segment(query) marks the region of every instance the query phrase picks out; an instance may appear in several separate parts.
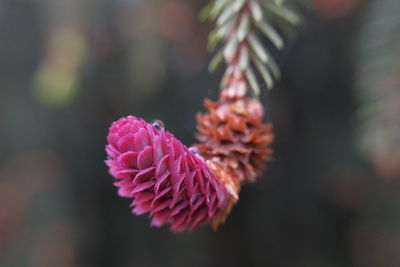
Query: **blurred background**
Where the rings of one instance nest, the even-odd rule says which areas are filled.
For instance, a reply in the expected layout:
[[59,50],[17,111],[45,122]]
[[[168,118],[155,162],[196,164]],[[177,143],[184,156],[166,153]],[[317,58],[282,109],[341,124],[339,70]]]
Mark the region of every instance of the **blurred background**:
[[9,267],[99,267],[103,266],[140,267],[166,266],[181,267],[253,266],[292,267],[400,267],[400,0],[313,0],[312,8],[298,7],[306,22],[293,38],[288,38],[286,50],[276,54],[284,76],[273,91],[263,94],[262,100],[267,106],[267,117],[274,122],[276,135],[274,160],[258,183],[244,187],[238,202],[227,222],[216,232],[204,227],[192,233],[174,235],[166,228],[150,228],[147,217],[130,215],[129,201],[118,197],[105,164],[105,139],[110,123],[122,116],[133,114],[148,120],[161,119],[169,130],[187,144],[195,142],[195,114],[202,109],[203,97],[216,99],[222,69],[210,76],[206,67],[211,56],[206,52],[206,39],[212,25],[198,23],[197,15],[206,0],[0,0],[0,266]]

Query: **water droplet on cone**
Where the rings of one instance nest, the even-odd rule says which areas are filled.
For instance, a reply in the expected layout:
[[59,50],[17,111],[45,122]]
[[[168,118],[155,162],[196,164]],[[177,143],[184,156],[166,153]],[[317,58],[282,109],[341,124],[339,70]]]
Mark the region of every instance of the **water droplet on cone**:
[[154,120],[150,123],[158,130],[163,131],[165,128],[164,123],[160,120]]

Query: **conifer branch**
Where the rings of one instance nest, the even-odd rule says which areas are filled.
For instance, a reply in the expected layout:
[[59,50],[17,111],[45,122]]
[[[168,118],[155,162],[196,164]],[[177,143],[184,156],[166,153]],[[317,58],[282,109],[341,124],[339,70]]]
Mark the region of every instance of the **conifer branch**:
[[215,22],[215,29],[210,33],[209,40],[209,49],[213,50],[220,46],[218,51],[210,63],[210,71],[213,71],[224,61],[227,66],[221,82],[221,89],[226,97],[238,97],[250,94],[254,96],[259,96],[261,85],[260,87],[258,76],[263,80],[267,88],[272,88],[276,81],[280,79],[280,71],[278,66],[267,47],[265,47],[261,38],[265,38],[278,50],[282,50],[284,46],[284,40],[278,30],[275,28],[273,23],[278,19],[285,21],[290,25],[297,26],[301,20],[297,13],[287,6],[285,0],[212,0],[202,11],[200,15],[203,20],[209,19]]

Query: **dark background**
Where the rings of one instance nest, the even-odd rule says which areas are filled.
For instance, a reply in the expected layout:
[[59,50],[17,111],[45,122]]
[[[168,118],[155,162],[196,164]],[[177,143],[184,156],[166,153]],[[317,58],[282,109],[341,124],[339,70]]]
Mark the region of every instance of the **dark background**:
[[[239,201],[226,223],[214,232],[206,226],[192,233],[173,234],[166,228],[150,228],[148,217],[130,215],[129,201],[118,197],[105,164],[105,139],[110,123],[122,116],[133,114],[148,120],[161,119],[168,129],[188,145],[194,142],[195,114],[202,109],[203,97],[216,98],[222,69],[213,74],[208,73],[207,66],[210,56],[206,50],[206,37],[212,25],[197,23],[197,13],[206,1],[190,0],[129,1],[124,0],[0,0],[0,267],[135,266],[143,267],[162,266],[184,267],[223,266],[345,267],[349,266],[400,267],[400,203],[398,175],[392,173],[388,176],[360,152],[357,114],[360,103],[357,75],[360,58],[374,60],[373,55],[359,52],[364,44],[359,38],[371,21],[382,19],[393,26],[389,16],[373,17],[374,1],[345,1],[317,0],[315,9],[299,8],[306,21],[294,37],[288,38],[286,49],[276,55],[284,76],[273,91],[264,92],[261,99],[267,108],[267,117],[274,122],[276,140],[274,144],[275,156],[268,169],[257,183],[244,187]],[[399,9],[398,1],[384,0],[379,3]],[[389,56],[400,50],[399,44],[395,50],[388,50]]]

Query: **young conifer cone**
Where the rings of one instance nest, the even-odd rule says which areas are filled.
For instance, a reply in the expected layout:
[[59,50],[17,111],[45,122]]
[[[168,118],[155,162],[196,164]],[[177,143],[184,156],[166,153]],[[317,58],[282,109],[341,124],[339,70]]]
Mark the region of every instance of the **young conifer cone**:
[[265,167],[265,162],[271,158],[272,150],[270,146],[274,138],[271,123],[262,123],[263,115],[263,108],[261,103],[257,100],[246,97],[229,98],[222,95],[220,100],[216,102],[206,100],[204,104],[208,112],[204,114],[198,114],[197,118],[198,126],[198,138],[202,143],[198,147],[202,156],[225,167],[226,171],[237,177],[241,183],[245,182],[253,182]]
[[214,227],[220,220],[214,220],[220,217],[220,213],[227,209],[231,195],[218,179],[218,165],[211,168],[205,160],[193,149],[189,149],[185,146],[170,133],[164,130],[162,123],[158,121],[150,124],[139,118],[129,116],[120,119],[111,125],[107,140],[106,151],[109,157],[106,161],[111,175],[120,180],[114,184],[119,188],[118,192],[120,196],[133,199],[132,205],[134,213],[138,215],[146,213],[150,214],[152,225],[158,227],[169,222],[172,231],[179,232],[186,230],[192,230],[203,224],[213,222]]

